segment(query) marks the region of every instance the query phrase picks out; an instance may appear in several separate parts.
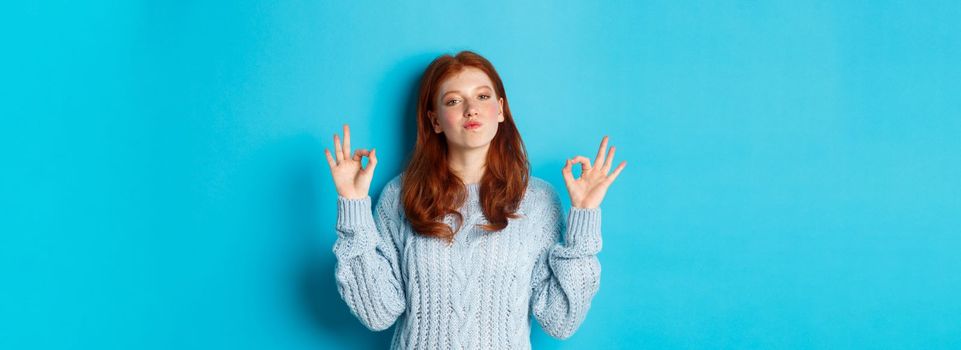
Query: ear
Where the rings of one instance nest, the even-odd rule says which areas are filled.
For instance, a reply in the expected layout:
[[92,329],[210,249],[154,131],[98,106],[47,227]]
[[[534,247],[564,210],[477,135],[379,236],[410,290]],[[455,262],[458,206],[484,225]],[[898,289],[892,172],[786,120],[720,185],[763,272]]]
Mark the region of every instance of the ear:
[[432,111],[428,111],[427,113],[433,129],[435,133],[441,133],[442,131],[436,117],[436,114]]
[[503,114],[503,106],[504,100],[501,96],[501,98],[499,98],[499,105],[498,122],[502,122],[506,119],[505,118]]

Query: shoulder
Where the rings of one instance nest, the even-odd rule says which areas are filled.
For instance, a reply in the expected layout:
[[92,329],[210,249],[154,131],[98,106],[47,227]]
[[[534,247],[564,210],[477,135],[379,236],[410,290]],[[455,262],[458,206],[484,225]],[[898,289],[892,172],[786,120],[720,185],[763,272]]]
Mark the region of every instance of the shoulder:
[[531,176],[530,180],[527,183],[527,193],[534,197],[541,197],[546,196],[548,199],[557,193],[553,185],[545,180],[535,176]]
[[403,183],[403,177],[404,173],[402,172],[395,176],[390,180],[387,183],[382,191],[384,193],[398,193],[402,187]]
[[545,180],[532,176],[529,180],[528,189],[525,195],[525,199],[526,205],[522,205],[526,214],[535,222],[534,225],[539,228],[536,232],[541,232],[545,235],[537,235],[539,241],[544,243],[545,248],[556,241],[557,226],[560,225],[559,221],[563,213],[561,200],[553,184]]
[[394,176],[391,180],[390,179],[381,191],[378,200],[378,206],[383,207],[395,208],[398,206],[402,185],[402,177],[403,173]]
[[553,204],[558,198],[559,200],[558,194],[554,186],[549,182],[537,177],[531,176],[529,180],[526,195],[532,203],[531,204],[535,206],[545,206]]

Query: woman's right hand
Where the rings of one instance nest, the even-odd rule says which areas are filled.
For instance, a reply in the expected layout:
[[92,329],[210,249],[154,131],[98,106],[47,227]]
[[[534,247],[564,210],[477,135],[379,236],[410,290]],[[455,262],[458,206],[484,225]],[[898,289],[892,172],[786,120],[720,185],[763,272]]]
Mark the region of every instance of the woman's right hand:
[[[350,134],[349,127],[346,123],[343,127],[344,133],[344,139],[342,144],[338,135],[334,133],[334,138],[336,159],[332,156],[330,150],[325,148],[325,152],[338,195],[350,199],[364,199],[368,194],[374,171],[377,164],[375,149],[358,149],[352,156],[350,149]],[[368,157],[369,161],[366,168],[362,168],[361,161],[364,156]]]

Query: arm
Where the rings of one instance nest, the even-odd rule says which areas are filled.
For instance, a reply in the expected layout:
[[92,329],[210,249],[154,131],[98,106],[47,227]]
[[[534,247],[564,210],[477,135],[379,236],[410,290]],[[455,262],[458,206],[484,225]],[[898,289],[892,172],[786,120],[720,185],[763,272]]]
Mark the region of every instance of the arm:
[[[398,251],[397,206],[399,187],[396,180],[391,182],[383,190],[376,209],[376,221],[371,212],[371,199],[368,192],[377,161],[376,150],[357,149],[351,157],[350,131],[345,123],[343,143],[338,134],[333,135],[335,152],[324,149],[338,195],[338,215],[336,229],[338,237],[333,249],[337,262],[335,275],[339,293],[354,314],[364,325],[373,330],[382,330],[390,327],[405,309],[402,280],[398,263]],[[369,157],[368,166],[362,167],[362,157]]]
[[[596,255],[601,250],[601,218],[600,205],[609,187],[625,167],[626,162],[622,162],[609,175],[615,152],[614,146],[607,154],[608,136],[602,139],[593,167],[587,157],[579,156],[567,160],[562,172],[572,205],[566,227],[560,218],[562,214],[559,197],[548,185],[551,204],[546,211],[544,236],[549,237],[548,246],[541,254],[535,266],[531,304],[532,312],[546,332],[555,338],[564,339],[572,335],[585,318],[592,299],[599,287],[600,265]],[[581,176],[575,180],[572,170],[573,163],[581,163]],[[563,232],[564,243],[556,243]]]
[[[587,209],[572,207],[566,223],[563,221],[560,200],[556,193],[551,189],[549,206],[543,213],[544,225],[540,233],[547,241],[534,269],[531,303],[532,313],[546,332],[554,338],[565,339],[571,336],[584,320],[590,307],[591,302],[599,287],[600,277],[600,265],[597,255],[601,248],[601,215],[600,208]],[[564,242],[557,242],[563,232]]]
[[335,275],[339,293],[356,317],[369,329],[377,331],[389,328],[406,308],[401,274],[398,262],[399,250],[396,203],[398,199],[398,188],[389,184],[384,190],[378,202],[374,217],[371,213],[371,198],[351,199],[338,195],[338,216],[336,229],[338,237],[333,249],[337,260]]

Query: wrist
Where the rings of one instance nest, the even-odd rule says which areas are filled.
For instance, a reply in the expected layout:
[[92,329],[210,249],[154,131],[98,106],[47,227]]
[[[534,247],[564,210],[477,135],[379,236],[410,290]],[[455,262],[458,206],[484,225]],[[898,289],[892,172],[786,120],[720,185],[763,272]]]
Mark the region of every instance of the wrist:
[[351,200],[359,200],[364,199],[368,197],[368,195],[344,195],[338,194],[339,197],[344,199]]
[[580,202],[572,201],[570,205],[574,208],[581,209],[595,209],[599,207],[599,203],[594,203]]
[[338,190],[337,193],[338,197],[351,200],[357,200],[367,198],[368,194],[365,192],[356,191],[352,190],[343,190],[345,191]]

